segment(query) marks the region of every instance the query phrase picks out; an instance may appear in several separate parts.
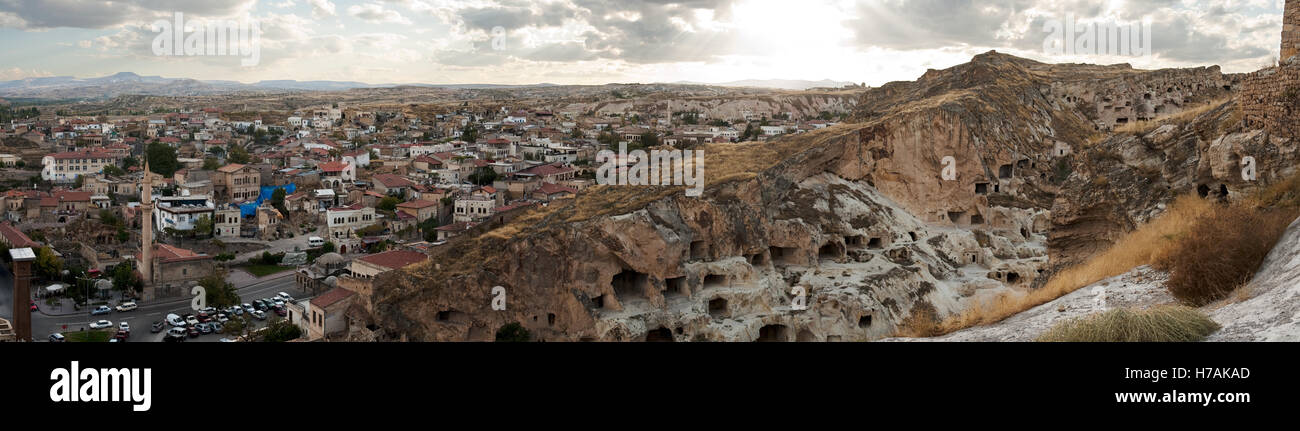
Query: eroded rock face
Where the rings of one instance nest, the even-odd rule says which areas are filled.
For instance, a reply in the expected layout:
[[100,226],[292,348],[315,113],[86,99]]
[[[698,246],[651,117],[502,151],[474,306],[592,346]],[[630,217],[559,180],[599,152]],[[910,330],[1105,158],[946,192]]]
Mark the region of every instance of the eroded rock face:
[[[973,301],[1040,283],[1049,264],[1048,240],[1065,245],[1104,241],[1112,230],[1136,219],[1127,208],[1169,198],[1151,190],[1111,191],[1080,173],[1081,161],[1095,156],[1087,141],[1097,127],[1086,111],[1062,102],[1067,95],[1051,83],[1063,80],[1117,80],[1133,87],[1145,72],[1119,67],[1049,65],[989,52],[962,66],[930,72],[914,83],[892,83],[862,95],[857,122],[786,141],[803,146],[756,173],[711,181],[703,198],[688,198],[679,193],[617,199],[639,203],[600,216],[573,218],[554,210],[484,233],[439,247],[432,265],[386,276],[375,287],[376,323],[389,337],[419,340],[489,340],[500,326],[517,321],[542,340],[675,341],[838,341],[879,339],[893,334],[914,307],[933,307],[942,317],[965,309]],[[1117,174],[1155,166],[1171,172],[1182,168],[1159,161],[1161,154],[1192,152],[1186,131],[1164,130],[1147,141],[1107,142],[1119,155],[1103,160],[1130,166],[1086,165],[1131,188],[1143,182]],[[490,310],[492,286],[506,287],[507,310]],[[1062,208],[1058,195],[1064,187],[1076,198],[1106,201]],[[1075,228],[1062,236],[1051,230],[1054,224]],[[578,199],[599,199],[600,189]]]

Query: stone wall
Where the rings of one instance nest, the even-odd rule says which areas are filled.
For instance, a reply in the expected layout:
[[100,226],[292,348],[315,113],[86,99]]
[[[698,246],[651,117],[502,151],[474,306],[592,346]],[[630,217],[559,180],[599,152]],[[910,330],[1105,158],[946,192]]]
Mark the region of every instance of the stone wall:
[[1248,127],[1263,129],[1270,133],[1291,137],[1300,125],[1300,116],[1296,115],[1296,107],[1300,105],[1300,76],[1300,56],[1292,61],[1277,67],[1267,68],[1247,75],[1243,82],[1243,88],[1239,99],[1244,120]]

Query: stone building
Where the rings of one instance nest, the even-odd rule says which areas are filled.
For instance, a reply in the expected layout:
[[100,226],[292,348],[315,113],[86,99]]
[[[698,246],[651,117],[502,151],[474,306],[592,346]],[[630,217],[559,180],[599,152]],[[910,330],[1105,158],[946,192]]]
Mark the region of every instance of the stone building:
[[151,262],[150,279],[146,281],[146,286],[143,299],[148,300],[179,297],[187,295],[190,282],[196,282],[200,279],[211,275],[215,269],[215,263],[211,256],[196,253],[192,251],[164,244],[154,244]]
[[218,197],[228,202],[238,202],[256,200],[260,193],[261,176],[260,172],[245,165],[239,164],[229,164],[218,169],[213,178],[213,187]]

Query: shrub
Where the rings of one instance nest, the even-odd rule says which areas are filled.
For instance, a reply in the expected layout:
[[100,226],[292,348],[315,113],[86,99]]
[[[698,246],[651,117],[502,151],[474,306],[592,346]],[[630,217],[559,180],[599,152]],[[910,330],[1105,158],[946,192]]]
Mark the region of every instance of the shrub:
[[1220,328],[1218,324],[1197,310],[1189,307],[1166,305],[1144,310],[1133,310],[1125,308],[1113,309],[1105,312],[1061,322],[1038,337],[1037,341],[1050,342],[1191,342],[1200,341]]
[[1251,279],[1294,217],[1290,211],[1254,209],[1238,205],[1216,207],[1199,217],[1187,232],[1177,240],[1175,246],[1157,259],[1154,267],[1169,272],[1170,277],[1166,285],[1172,295],[1186,304],[1200,306],[1226,297],[1230,292]]
[[500,328],[495,335],[495,341],[500,342],[527,342],[531,340],[531,336],[530,332],[517,322],[512,322]]

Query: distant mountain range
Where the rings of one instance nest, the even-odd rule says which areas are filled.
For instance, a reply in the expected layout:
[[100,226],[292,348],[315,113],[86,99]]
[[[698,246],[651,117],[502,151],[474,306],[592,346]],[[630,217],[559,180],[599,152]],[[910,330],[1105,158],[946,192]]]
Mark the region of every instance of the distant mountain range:
[[[197,80],[185,78],[168,78],[157,76],[144,76],[129,72],[123,72],[107,76],[95,78],[78,78],[70,76],[39,77],[0,82],[0,97],[38,99],[69,100],[95,100],[127,95],[176,96],[196,96],[243,92],[273,93],[288,92],[344,91],[357,88],[390,88],[403,86],[458,89],[482,89],[557,86],[547,83],[527,85],[471,84],[426,84],[422,83],[374,84],[351,81],[321,81],[265,80],[250,84],[226,80]],[[796,90],[801,90],[818,87],[840,87],[854,83],[827,80],[819,81],[784,80],[744,80],[717,84],[681,82],[675,84],[735,87],[753,87]]]
[[828,80],[813,81],[803,80],[784,80],[780,79],[756,80],[752,79],[719,83],[707,83],[684,81],[675,82],[678,84],[719,86],[726,87],[750,87],[780,89],[791,90],[805,90],[813,88],[837,88],[857,84],[853,82],[847,82]]

